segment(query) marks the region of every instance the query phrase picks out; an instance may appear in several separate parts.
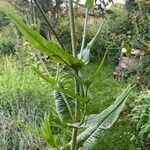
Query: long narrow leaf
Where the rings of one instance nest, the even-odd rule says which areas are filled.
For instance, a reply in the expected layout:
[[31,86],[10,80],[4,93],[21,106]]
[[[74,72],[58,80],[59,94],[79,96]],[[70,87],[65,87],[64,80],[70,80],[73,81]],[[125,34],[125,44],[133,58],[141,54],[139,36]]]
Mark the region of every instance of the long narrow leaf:
[[38,69],[34,67],[32,67],[32,70],[39,76],[44,80],[54,86],[58,85],[57,84],[57,80],[54,79],[54,78],[47,76],[49,75],[43,74],[43,72]]
[[80,76],[75,74],[75,73],[71,71],[72,72],[69,72],[72,76],[76,78],[76,80],[78,80],[81,84],[86,85],[86,84],[82,76],[80,74]]
[[17,120],[16,122],[22,127],[27,130],[31,132],[31,133],[36,135],[36,136],[40,137],[45,140],[46,140],[47,143],[51,146],[55,148],[57,147],[53,136],[50,128],[50,124],[48,120],[44,120],[44,132],[41,132],[30,127],[31,126],[26,125],[23,123]]
[[32,67],[34,68],[32,68],[37,75],[38,75],[45,81],[52,85],[51,89],[52,88],[54,90],[65,93],[65,94],[69,95],[78,100],[82,102],[87,102],[87,99],[83,97],[82,97],[79,95],[78,95],[71,91],[67,89],[63,88],[57,87],[57,82],[59,81],[54,80],[56,79],[51,78],[47,75],[43,74],[39,69]]
[[99,115],[97,114],[94,114],[87,116],[83,122],[82,123],[78,122],[71,124],[69,124],[67,125],[75,128],[87,128],[91,126],[91,124],[93,124],[96,119],[96,117]]
[[46,141],[47,139],[47,143],[49,143],[52,147],[56,148],[57,147],[55,142],[54,137],[51,130],[50,123],[48,118],[47,117],[44,121],[44,134]]
[[[129,93],[133,87],[132,86],[128,86],[123,92],[116,100],[114,103],[102,112],[99,114],[91,116],[87,122],[87,119],[85,124],[83,123],[84,124],[87,129],[79,135],[78,135],[77,139],[77,143],[78,147],[82,147],[83,150],[92,150],[95,145],[97,144],[98,140],[106,130],[110,128],[117,119],[123,108],[125,104],[127,97]],[[85,127],[84,126],[80,125],[83,127]],[[69,142],[68,146],[70,144]]]
[[87,49],[91,49],[94,44],[96,41],[96,40],[98,37],[103,28],[104,22],[105,24],[106,19],[103,19],[102,23],[101,23],[99,28],[97,32],[93,38],[87,45]]
[[83,102],[84,103],[88,102],[88,99],[80,96],[71,91],[67,89],[61,88],[57,88],[56,86],[55,90],[62,92],[64,92],[64,93],[69,95],[78,100],[79,101]]
[[82,147],[83,150],[92,150],[95,145],[97,144],[98,140],[102,135],[103,132],[111,127],[114,122],[115,122],[122,110],[126,101],[128,95],[132,88],[131,86],[128,86],[123,92],[117,99],[114,103],[114,104],[109,107],[97,116],[93,124],[77,137],[77,143],[80,144],[78,145],[83,144]]
[[107,51],[106,51],[99,65],[94,74],[89,82],[89,85],[87,86],[90,86],[96,78],[100,72],[101,68],[103,65],[107,55]]
[[45,139],[45,136],[43,135],[44,134],[34,129],[27,125],[26,125],[23,123],[17,120],[16,122],[22,127],[27,130],[36,135],[37,136],[38,136]]
[[39,33],[35,31],[31,28],[26,25],[20,18],[19,20],[20,16],[19,18],[15,13],[10,13],[9,8],[8,9],[6,4],[5,6],[5,3],[0,2],[0,10],[1,10],[8,15],[8,16],[11,20],[18,28],[26,38],[32,46],[33,46],[41,52],[45,54],[46,55],[51,56],[53,55],[63,62],[69,66],[74,69],[79,68],[80,68],[85,64],[82,61],[74,57],[66,51],[64,50],[54,42],[52,41],[48,41],[42,37]]
[[[95,42],[98,37],[98,36],[100,33],[102,29],[105,22],[105,19],[104,19],[101,24],[97,32],[91,41],[88,43],[86,48],[84,49],[83,50],[84,42],[82,46],[81,51],[78,55],[78,58],[82,60],[85,64],[85,65],[89,63],[90,53],[91,49],[93,46]],[[83,41],[85,41],[84,40],[85,38],[85,33],[84,35],[83,38],[84,36]],[[86,28],[86,24],[85,22],[85,26]],[[85,13],[88,13],[88,9],[87,12]],[[89,1],[90,3],[90,0]]]

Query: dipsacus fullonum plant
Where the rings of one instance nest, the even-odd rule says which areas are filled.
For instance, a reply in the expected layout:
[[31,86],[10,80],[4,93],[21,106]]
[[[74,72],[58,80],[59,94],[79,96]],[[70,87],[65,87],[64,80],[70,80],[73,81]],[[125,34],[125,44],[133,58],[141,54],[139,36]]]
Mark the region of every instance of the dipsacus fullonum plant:
[[[102,60],[97,68],[93,73],[92,77],[88,79],[81,73],[81,69],[87,65],[89,61],[89,56],[90,50],[102,28],[105,19],[104,18],[96,34],[90,42],[85,47],[85,42],[87,25],[88,15],[88,11],[94,7],[94,0],[87,0],[83,6],[85,10],[85,19],[83,37],[81,48],[80,52],[78,54],[75,45],[75,29],[74,14],[73,1],[71,0],[68,1],[70,26],[71,34],[72,54],[68,53],[64,48],[63,44],[53,28],[51,23],[45,15],[43,10],[39,4],[37,0],[33,0],[35,4],[41,13],[49,27],[53,33],[57,41],[49,41],[44,38],[37,32],[24,23],[22,20],[12,8],[1,0],[0,5],[0,10],[4,12],[17,27],[25,37],[28,42],[36,49],[45,55],[50,57],[56,65],[56,75],[45,74],[44,72],[33,66],[33,71],[38,75],[44,80],[49,83],[54,93],[54,97],[56,106],[56,110],[58,117],[64,124],[72,129],[72,133],[71,137],[70,142],[66,143],[62,146],[57,143],[52,131],[50,123],[49,118],[45,118],[43,125],[43,129],[40,131],[34,129],[18,121],[17,122],[23,127],[45,140],[50,149],[62,149],[75,150],[79,149],[86,150],[92,150],[95,145],[97,144],[98,140],[106,130],[110,128],[116,120],[121,112],[125,104],[127,97],[133,86],[129,85],[120,95],[113,104],[103,111],[98,114],[92,114],[87,116],[86,113],[89,106],[88,104],[92,98],[89,93],[90,88],[91,84],[94,84],[94,80],[98,75],[104,62],[106,56],[106,52]],[[61,69],[65,67],[65,71],[74,79],[74,85],[71,80],[72,87],[69,89],[61,79],[61,73],[65,72]],[[81,128],[82,130],[78,132]]]

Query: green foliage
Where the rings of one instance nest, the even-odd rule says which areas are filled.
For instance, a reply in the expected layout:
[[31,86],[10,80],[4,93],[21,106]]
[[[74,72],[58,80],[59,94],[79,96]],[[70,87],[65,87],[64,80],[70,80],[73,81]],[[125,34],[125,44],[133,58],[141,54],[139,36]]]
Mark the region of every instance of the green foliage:
[[45,139],[47,143],[52,147],[56,148],[57,147],[55,142],[54,137],[52,133],[49,121],[50,121],[48,117],[44,119],[43,124],[43,130],[44,131],[40,132],[22,123],[18,121],[17,122],[18,124],[22,126],[22,127],[26,129],[37,136],[38,136],[44,139],[44,141]]
[[9,24],[9,20],[7,19],[5,14],[4,13],[0,11],[0,28],[7,26]]
[[[41,148],[46,149],[48,148],[46,142],[38,136],[32,134],[28,131],[23,129],[20,125],[16,123],[16,119],[17,120],[24,124],[28,124],[31,128],[35,129],[39,129],[39,130],[43,128],[43,123],[42,123],[44,119],[45,113],[50,113],[50,120],[56,121],[54,125],[54,123],[51,124],[53,132],[56,134],[66,138],[69,131],[63,128],[63,126],[55,125],[60,123],[56,116],[56,114],[54,110],[55,104],[53,100],[53,94],[49,91],[51,91],[51,87],[44,82],[34,73],[32,69],[29,65],[30,63],[34,64],[32,57],[26,54],[22,57],[25,58],[22,60],[21,54],[16,54],[13,56],[6,56],[0,57],[0,97],[0,118],[1,118],[0,122],[1,126],[0,131],[0,145],[4,150],[14,148],[23,149],[27,150],[28,149],[35,149]],[[60,140],[59,138],[56,138],[59,144],[64,141],[64,139]]]
[[[5,106],[4,106],[1,101],[0,111],[0,115],[1,119],[0,122],[1,126],[0,131],[0,145],[4,150],[9,149],[31,149],[41,147],[41,148],[44,147],[45,142],[40,138],[31,134],[25,130],[24,130],[16,123],[16,119],[20,120],[22,123],[26,123],[31,125],[32,127],[33,128],[41,126],[41,124],[43,116],[43,112],[41,108],[42,108],[40,102],[36,102],[29,97],[29,93],[28,95],[22,94],[24,95],[20,95],[20,99],[19,97],[15,102],[15,99],[13,97],[9,96],[9,101],[5,102]],[[4,96],[7,96],[8,96],[9,92],[6,93],[8,94]],[[6,97],[2,97],[4,98],[2,100],[6,99]]]
[[[39,0],[40,5],[41,5],[45,12],[48,12],[49,11],[53,14],[57,12],[58,10],[59,12],[60,6],[63,2],[62,0],[53,1],[51,0],[46,0],[42,1],[44,0]],[[55,6],[54,4],[55,2]]]
[[107,132],[104,137],[104,135],[103,134],[103,138],[100,139],[98,144],[95,146],[93,150],[115,150],[113,149],[122,150],[137,150],[137,147],[134,141],[131,140],[132,135],[133,136],[135,129],[134,124],[130,121],[129,120],[126,116],[127,115],[123,115],[114,125],[110,130],[110,132]]
[[[50,116],[52,120],[52,130],[55,135],[56,141],[59,145],[66,143],[66,139],[70,141],[70,131],[65,127],[60,127],[55,124],[59,122],[56,115],[53,116],[54,111],[53,110],[55,106],[53,100],[51,93],[50,94],[51,87],[50,87],[34,74],[32,70],[28,65],[33,62],[29,62],[29,58],[25,57],[25,65],[26,67],[23,74],[20,72],[21,66],[20,60],[8,56],[1,59],[1,63],[0,67],[1,73],[1,84],[0,88],[2,98],[0,97],[2,103],[1,104],[2,108],[8,113],[4,113],[1,118],[1,122],[3,122],[3,127],[8,124],[10,124],[13,119],[14,121],[11,127],[12,133],[3,135],[6,130],[2,129],[0,133],[2,134],[0,141],[3,141],[1,144],[5,145],[6,149],[16,145],[20,142],[20,148],[22,145],[25,149],[29,149],[32,147],[38,147],[46,149],[45,140],[43,140],[37,136],[22,128],[16,123],[16,119],[21,120],[27,120],[22,122],[23,123],[28,125],[34,129],[39,129],[39,132],[43,125],[44,113],[50,111]],[[95,96],[89,104],[89,109],[87,110],[87,114],[98,113],[106,108],[114,101],[116,97],[121,91],[126,84],[122,81],[116,81],[111,78],[111,74],[113,67],[109,65],[104,65],[101,74],[95,81],[91,88],[91,94]],[[96,146],[96,150],[103,149],[105,150],[114,148],[119,150],[125,147],[129,148],[129,147],[134,145],[130,140],[131,136],[128,132],[133,133],[130,131],[134,129],[132,129],[128,119],[123,119],[127,116],[123,116],[123,118],[121,116],[122,121],[115,124],[109,132],[106,132],[106,136],[102,136],[100,143]],[[86,67],[83,73],[88,76],[92,75],[93,69],[97,68],[97,65],[91,64]],[[12,106],[15,111],[15,114],[20,113],[13,116],[7,111],[11,109]],[[17,102],[12,102],[10,99],[11,99]],[[21,82],[22,75],[24,77]],[[4,138],[6,139],[4,144]],[[123,135],[123,137],[119,137]]]
[[34,67],[32,67],[32,70],[40,77],[45,81],[53,86],[56,86],[57,82],[57,80],[56,80],[52,77],[50,77],[42,72],[42,71]]
[[131,13],[134,12],[134,11],[139,9],[138,4],[137,6],[136,0],[126,0],[126,2],[125,6],[129,13],[130,11]]
[[136,102],[137,107],[136,105],[135,107],[132,111],[132,115],[131,113],[132,118],[130,119],[135,122],[136,126],[136,131],[135,135],[134,140],[136,140],[138,145],[139,145],[139,149],[144,150],[146,149],[147,150],[150,148],[150,94],[149,92],[145,94],[141,94],[138,98]]
[[[70,33],[70,29],[68,21],[68,18],[66,17],[62,18],[61,19],[59,22],[59,24],[60,24],[58,28],[59,28],[59,32],[61,39],[65,44],[66,49],[70,52],[71,52],[71,47],[70,43],[71,43]],[[78,17],[77,16],[75,25],[76,27],[75,33],[76,37],[76,41],[75,46],[76,44],[76,49],[79,51],[80,50],[81,42],[82,39],[81,34],[83,30],[83,27],[81,23],[83,20],[82,18]]]
[[[114,68],[115,67],[108,64],[104,64],[101,69],[104,71],[99,72],[98,76],[95,80],[94,84],[91,85],[90,92],[93,98],[92,99],[88,105],[92,108],[88,110],[88,114],[90,115],[92,113],[96,114],[101,111],[103,111],[102,107],[103,108],[107,108],[110,105],[115,101],[116,97],[126,85],[125,81],[119,81],[113,80],[112,76],[112,72]],[[91,64],[85,68],[84,69],[83,71],[87,79],[91,78],[91,77],[93,74],[93,69],[96,69],[98,65],[96,64]],[[110,98],[111,96],[111,100]],[[101,107],[98,107],[99,106]]]
[[131,32],[130,36],[127,40],[127,41],[131,46],[131,47],[145,51],[149,56],[149,39],[150,35],[148,31],[149,29],[150,22],[149,13],[150,13],[148,8],[149,2],[150,1],[140,1],[138,0],[135,2],[138,8],[138,9],[131,12],[130,11],[128,12],[129,16],[129,19],[132,20],[132,23],[134,27],[132,31]]
[[140,90],[144,91],[148,89],[150,89],[150,80],[149,82],[150,74],[150,67],[149,56],[147,57],[146,55],[144,59],[143,58],[143,63],[142,63],[132,70],[128,70],[128,76],[131,78],[129,78],[132,83],[136,84],[139,89]]
[[11,25],[8,25],[4,27],[3,26],[0,30],[0,55],[9,54],[14,54],[15,50],[16,37],[15,36],[16,32],[15,34],[16,30],[15,31],[14,26],[10,24]]
[[90,122],[87,129],[77,137],[77,143],[80,147],[82,144],[82,148],[86,150],[86,149],[91,150],[96,144],[99,138],[101,137],[105,130],[109,129],[116,120],[118,117],[123,108],[127,97],[129,93],[132,88],[132,87],[129,86],[117,99],[114,103],[114,104],[110,106],[102,112],[99,114],[91,117],[89,122]]
[[51,85],[53,86],[51,87],[52,89],[60,92],[64,92],[64,93],[69,95],[75,98],[79,101],[84,102],[86,102],[86,98],[85,98],[81,96],[76,94],[70,90],[63,87],[59,87],[55,84],[57,84],[57,79],[56,81],[53,77],[51,78],[47,75],[44,74],[39,70],[35,68],[31,68],[36,72],[36,74],[42,78],[44,80]]
[[30,28],[26,26],[23,22],[19,21],[18,19],[13,16],[10,16],[11,18],[20,30],[25,36],[30,43],[36,48],[40,51],[44,53],[45,55],[50,56],[53,54],[56,57],[61,61],[66,63],[68,65],[73,68],[77,68],[83,66],[83,63],[78,60],[72,56],[60,47],[55,43],[51,41],[49,42],[45,40],[42,36]]
[[[150,89],[149,84],[150,70],[149,72],[150,64],[150,60],[149,62],[150,56],[150,44],[149,46],[150,40],[150,35],[149,30],[150,22],[149,13],[150,15],[149,8],[150,7],[148,7],[150,3],[149,1],[142,1],[138,0],[136,1],[132,0],[134,1],[127,1],[126,5],[134,9],[131,10],[127,7],[129,18],[131,21],[132,19],[132,25],[135,27],[131,30],[130,34],[131,35],[127,37],[125,41],[127,44],[129,49],[133,49],[132,48],[136,49],[141,50],[142,61],[140,65],[133,69],[136,75],[133,77],[131,77],[132,81],[138,85],[141,90]],[[132,5],[133,4],[135,5]]]
[[[125,9],[121,5],[117,6],[113,5],[110,9],[113,13],[107,15],[106,20],[103,26],[103,28],[101,32],[91,50],[92,56],[91,60],[98,58],[103,54],[105,50],[109,49],[108,60],[111,63],[116,64],[118,63],[119,51],[120,51],[122,42],[126,36],[128,36],[130,31],[133,27],[130,20],[128,19],[128,15]],[[99,22],[92,26],[88,32],[87,40],[89,41],[95,32],[95,31],[98,27],[98,23],[101,23],[101,20],[96,22]]]
[[[30,66],[29,68],[29,63],[32,63],[33,65],[33,62],[29,56],[24,56],[24,60],[22,60],[20,55],[18,55],[12,56],[5,56],[0,58],[0,86],[0,98],[1,106],[5,107],[10,100],[15,101],[21,101],[24,99],[29,99],[35,101],[35,103],[40,104],[39,106],[43,111],[46,110],[53,109],[54,104],[51,100],[50,95],[49,89],[50,91],[50,87],[43,82],[40,78],[35,75],[32,70]],[[48,107],[51,105],[53,107]]]
[[[103,137],[98,140],[98,144],[94,147],[94,150],[110,150],[114,149],[121,150],[137,150],[136,146],[135,141],[131,140],[132,135],[133,136],[135,129],[135,125],[128,117],[129,114],[131,110],[134,106],[131,105],[133,105],[133,101],[137,98],[137,93],[133,90],[130,95],[128,99],[125,107],[119,118],[113,126],[106,132],[101,136]],[[115,102],[116,97],[122,90],[126,85],[127,84],[125,80],[119,81],[114,80],[112,77],[112,71],[114,70],[114,66],[113,66],[109,64],[105,64],[102,68],[103,71],[99,74],[99,77],[95,80],[95,84],[91,85],[91,89],[90,91],[93,96],[93,98],[88,104],[90,109],[88,109],[87,114],[90,115],[91,113],[96,114],[108,107],[114,100]],[[86,74],[88,78],[92,73],[93,68],[96,68],[97,65],[93,64],[91,64],[85,68],[84,73],[85,74]]]
[[[112,6],[111,11],[112,9],[113,13],[108,15],[107,16],[100,32],[95,41],[90,51],[90,61],[94,62],[98,60],[99,60],[100,56],[104,55],[105,51],[109,48],[109,52],[107,58],[110,63],[116,64],[118,63],[119,51],[121,48],[121,44],[124,39],[124,37],[128,36],[130,31],[133,27],[130,20],[128,19],[128,15],[125,9],[126,8],[121,8],[124,6]],[[90,23],[88,24],[87,33],[86,37],[85,44],[86,45],[91,41],[100,27],[103,21],[102,17],[97,19],[93,18],[92,18]],[[61,36],[65,37],[62,40],[67,43],[67,48],[70,49],[69,45],[71,41],[70,40],[69,34],[70,34],[68,22],[64,19],[60,22],[60,24]],[[81,45],[80,44],[82,39],[81,38],[81,33],[83,30],[82,24],[80,24],[84,21],[82,17],[78,17],[76,20],[76,45],[76,49],[79,50]]]
[[89,9],[93,9],[94,7],[94,1],[92,0],[86,0],[85,5],[85,7]]
[[105,60],[107,53],[106,51],[104,55],[104,56],[101,62],[95,72],[91,79],[91,82],[90,80],[89,85],[93,83],[93,82],[96,78],[100,72],[102,66]]
[[[70,54],[62,48],[55,42],[51,41],[48,41],[42,37],[39,33],[30,28],[21,20],[19,16],[16,15],[15,11],[13,11],[3,3],[0,9],[4,11],[15,25],[16,25],[32,46],[44,54],[53,58],[58,58],[53,60],[57,66],[56,81],[53,76],[52,78],[44,74],[40,70],[34,68],[34,71],[43,79],[48,82],[51,86],[51,90],[55,90],[54,92],[54,96],[56,100],[56,105],[58,116],[60,120],[64,121],[64,125],[67,127],[67,123],[70,118],[72,122],[80,121],[80,123],[84,123],[85,116],[87,111],[87,105],[91,99],[89,92],[90,86],[94,81],[98,75],[101,70],[101,67],[105,59],[106,53],[104,56],[100,64],[88,84],[84,80],[84,74],[83,78],[80,71],[84,64],[81,60],[77,58],[77,52],[75,49],[75,43],[74,38],[75,40],[74,34],[75,36],[73,9],[73,2],[70,0],[69,3],[69,7],[70,21],[71,31],[72,51],[73,55]],[[77,135],[78,128],[72,126],[73,129],[72,134],[72,138],[69,144],[63,146],[66,148],[70,147],[71,150],[75,150],[80,147],[85,150],[87,149],[92,150],[97,143],[98,140],[101,136],[104,131],[112,126],[112,124],[116,121],[120,114],[125,104],[128,95],[132,88],[132,86],[128,86],[123,92],[116,100],[113,104],[100,113],[95,116],[91,117],[93,122],[81,134]],[[47,143],[51,145],[51,147],[57,148],[54,137],[51,130],[50,126],[49,119],[43,120],[43,132],[39,132],[28,126],[20,122],[21,126],[25,128],[44,139]],[[60,62],[65,66],[69,66],[69,70],[74,72],[74,77],[75,82],[74,87],[74,92],[63,87],[58,84],[62,83],[59,80],[60,73],[59,70],[61,65],[57,63]],[[91,48],[101,30],[101,26],[98,31],[94,37],[91,41],[87,46],[87,48]],[[80,105],[84,105],[84,109],[80,109]],[[87,2],[88,7],[91,7],[91,3],[89,6],[89,2]],[[80,114],[80,111],[84,112]],[[86,29],[86,26],[83,28]],[[71,98],[67,96],[71,96]]]
[[73,99],[70,97],[66,95],[62,92],[56,91],[54,91],[54,95],[56,106],[56,110],[58,114],[58,118],[59,117],[61,121],[69,122],[73,122],[75,108],[75,104]]
[[[81,61],[76,58],[75,58],[64,50],[58,45],[54,42],[52,41],[48,41],[42,37],[39,33],[35,31],[26,25],[25,25],[21,19],[19,19],[20,17],[16,15],[15,10],[14,12],[8,7],[5,6],[5,4],[1,3],[1,8],[8,16],[12,21],[24,35],[30,43],[32,45],[37,49],[43,53],[48,56],[50,56],[54,55],[58,60],[63,62],[67,65],[75,69],[80,68],[84,65],[82,61]],[[10,12],[9,10],[10,9]]]

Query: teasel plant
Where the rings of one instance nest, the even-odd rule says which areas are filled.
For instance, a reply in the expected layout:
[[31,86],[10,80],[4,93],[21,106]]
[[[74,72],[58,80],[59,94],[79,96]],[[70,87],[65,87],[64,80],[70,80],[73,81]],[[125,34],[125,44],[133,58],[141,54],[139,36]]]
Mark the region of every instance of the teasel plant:
[[[58,34],[53,27],[51,22],[48,19],[42,8],[37,0],[33,0],[37,8],[38,8],[49,27],[49,28],[53,33],[56,39],[55,41],[49,41],[44,38],[36,31],[31,28],[23,22],[22,18],[18,15],[14,9],[2,0],[0,2],[0,10],[4,12],[8,17],[16,26],[24,36],[29,43],[36,49],[45,55],[50,57],[55,63],[56,67],[56,75],[48,74],[45,73],[36,67],[32,67],[34,72],[50,85],[52,90],[54,94],[54,98],[55,102],[57,115],[61,122],[66,126],[72,129],[72,133],[71,137],[70,142],[66,143],[62,146],[57,143],[52,131],[51,127],[51,123],[48,116],[44,119],[43,123],[43,127],[40,131],[32,128],[18,120],[15,122],[29,131],[45,140],[50,150],[76,150],[80,149],[85,150],[92,150],[104,133],[112,126],[119,116],[126,102],[128,96],[134,85],[128,85],[122,92],[114,102],[114,103],[104,110],[98,114],[87,115],[87,108],[91,106],[88,105],[92,98],[89,91],[91,86],[101,71],[102,66],[106,58],[107,52],[104,55],[97,68],[93,73],[92,77],[87,79],[84,75],[81,70],[88,65],[90,52],[91,49],[101,31],[102,28],[105,21],[105,18],[102,19],[100,26],[97,32],[91,41],[86,45],[85,44],[86,32],[87,28],[88,16],[88,11],[94,8],[94,0],[86,0],[85,5],[81,5],[85,10],[85,17],[84,26],[83,37],[81,45],[81,49],[79,53],[78,52],[75,45],[75,21],[73,4],[73,0],[68,0],[70,29],[71,36],[72,54],[70,54],[66,49],[65,51],[63,43],[59,38]],[[62,73],[66,71],[71,76],[74,81],[74,85],[70,80],[71,88],[67,88],[61,77]],[[62,69],[65,68],[65,70]]]

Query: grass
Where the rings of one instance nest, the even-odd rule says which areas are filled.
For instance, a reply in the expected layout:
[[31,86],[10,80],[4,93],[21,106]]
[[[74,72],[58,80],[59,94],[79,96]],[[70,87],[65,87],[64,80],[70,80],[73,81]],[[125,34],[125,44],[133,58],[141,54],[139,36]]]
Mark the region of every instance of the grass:
[[[94,96],[93,100],[89,104],[91,108],[89,112],[87,113],[97,113],[101,111],[106,107],[107,107],[115,100],[117,96],[121,91],[122,89],[126,87],[126,83],[123,81],[117,81],[112,78],[112,72],[114,68],[110,65],[104,65],[99,75],[94,82],[90,90],[92,95],[94,95]],[[87,74],[86,76],[92,75],[93,74],[95,69],[96,69],[97,65],[93,64],[91,64],[86,68],[85,73]],[[96,106],[95,104],[96,102]],[[97,107],[98,106],[100,107]]]
[[[45,110],[48,105],[51,105],[50,100],[51,102],[51,94],[49,85],[46,84],[41,78],[34,74],[31,68],[28,64],[29,63],[26,57],[22,60],[19,59],[21,58],[15,57],[10,56],[0,57],[0,86],[0,104],[3,105],[11,100],[12,101],[22,100],[27,98],[28,99],[35,102],[41,106],[38,106]],[[32,64],[33,66],[33,62],[31,62]]]
[[[19,60],[18,56],[1,56],[0,59],[0,116],[0,147],[4,150],[11,149],[31,149],[35,145],[39,145],[43,142],[39,138],[35,136],[21,128],[15,123],[17,119],[32,126],[33,128],[41,126],[42,121],[44,117],[45,113],[53,112],[54,106],[52,99],[52,94],[49,85],[48,85],[36,75],[32,71],[30,66],[28,66],[29,61],[25,56],[23,60]],[[33,66],[33,61],[32,64]]]
[[108,130],[104,137],[100,140],[98,145],[95,148],[95,150],[137,150],[137,148],[135,142],[130,140],[133,134],[134,130],[134,126],[124,115],[124,117],[122,116],[119,120],[119,122],[115,123],[115,124],[111,129],[109,132]]
[[[0,60],[1,61],[0,68],[0,107],[7,111],[7,109],[12,110],[13,114],[9,116],[5,115],[2,116],[1,122],[4,127],[6,123],[8,124],[13,121],[14,118],[22,117],[23,120],[29,118],[27,122],[34,125],[39,123],[38,120],[41,120],[45,113],[49,111],[54,109],[54,104],[49,85],[45,83],[37,76],[33,72],[26,62],[30,61],[25,59],[21,64],[19,59],[14,57],[8,56],[6,57],[1,57]],[[124,81],[117,81],[112,78],[112,72],[114,68],[112,65],[107,64],[103,66],[102,71],[98,77],[95,81],[90,90],[92,95],[94,95],[93,100],[89,103],[88,108],[87,114],[91,114],[99,113],[113,103],[113,102],[122,90],[126,87],[127,83]],[[129,109],[131,101],[134,97],[134,93],[133,91],[128,101],[127,106],[118,121],[100,140],[95,150],[135,150],[136,147],[133,141],[130,141],[134,130],[134,127],[127,117],[131,109]],[[3,140],[4,150],[8,148],[6,144],[15,142],[20,141],[20,146],[22,143],[24,149],[26,149],[24,145],[26,144],[33,145],[41,143],[40,139],[33,136],[26,131],[18,130],[18,127],[14,127],[15,123],[10,128],[12,132],[10,135],[10,139],[4,141],[5,137],[0,140]],[[93,73],[94,69],[98,66],[95,64],[90,64],[83,71],[88,79]],[[68,136],[64,131],[60,132],[60,129],[55,129],[55,133],[63,134],[62,137]],[[0,135],[7,135],[4,133],[5,129],[3,129]],[[55,115],[55,120],[58,121]],[[13,104],[13,110],[11,109]],[[23,132],[24,136],[21,136]],[[31,108],[34,107],[34,109]],[[37,118],[40,117],[40,119]],[[26,140],[29,139],[29,141]]]

